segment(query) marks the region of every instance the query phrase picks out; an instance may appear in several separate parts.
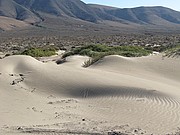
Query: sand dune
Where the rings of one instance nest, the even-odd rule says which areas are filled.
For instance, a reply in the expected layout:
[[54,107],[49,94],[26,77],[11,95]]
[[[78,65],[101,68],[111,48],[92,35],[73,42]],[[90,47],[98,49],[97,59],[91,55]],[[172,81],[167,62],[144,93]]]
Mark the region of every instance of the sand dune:
[[164,134],[176,132],[180,126],[180,67],[179,58],[163,58],[162,55],[151,56],[138,58],[129,58],[117,56],[110,56],[106,57],[97,63],[88,68],[83,68],[82,64],[88,57],[77,56],[69,57],[66,63],[59,65],[51,62],[47,63],[43,63],[29,56],[11,56],[0,60],[0,100],[1,104],[0,109],[0,125],[1,129],[0,134],[17,134],[21,133],[26,134],[30,133],[37,134],[67,134],[71,132],[73,134],[107,134],[111,131],[125,132],[128,134]]

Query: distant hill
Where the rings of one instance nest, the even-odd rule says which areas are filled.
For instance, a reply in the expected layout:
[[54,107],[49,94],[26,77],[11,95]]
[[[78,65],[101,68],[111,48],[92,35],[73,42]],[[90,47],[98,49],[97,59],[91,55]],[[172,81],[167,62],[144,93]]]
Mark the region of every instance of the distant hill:
[[[96,5],[90,4],[89,6],[94,9],[94,11],[98,14],[100,14],[100,18],[102,18],[101,13],[102,13],[107,16],[111,16],[113,18],[117,20],[119,19],[139,24],[145,24],[160,25],[164,25],[173,23],[176,24],[180,24],[180,12],[164,7],[159,6],[151,7],[146,7],[128,8],[121,9],[119,8],[109,7],[100,5]],[[106,19],[108,19],[107,17]],[[109,20],[111,20],[110,18]]]
[[107,13],[121,19],[128,20],[128,21],[140,24],[146,24],[161,25],[171,23],[180,24],[180,12],[175,11],[164,7],[140,7],[136,8],[118,9],[108,10]]
[[41,19],[37,16],[31,11],[24,7],[25,6],[20,5],[14,1],[12,0],[0,0],[0,16],[3,16],[13,18],[17,20],[25,21],[26,22],[30,23],[39,22],[40,20]]
[[42,13],[46,13],[51,15],[60,16],[67,16],[81,19],[87,21],[93,22],[97,22],[98,19],[92,8],[87,5],[79,0],[14,0],[14,1],[32,11],[34,11]]
[[169,27],[174,26],[172,27],[180,26],[180,12],[168,8],[162,7],[148,7],[126,8],[124,9],[112,7],[100,5],[90,4],[86,4],[79,0],[0,0],[0,16],[12,18],[15,20],[23,21],[30,24],[37,24],[47,20],[49,20],[49,18],[53,18],[53,20],[67,18],[71,20],[69,23],[73,23],[75,19],[77,24],[78,19],[80,21],[88,22],[100,25],[100,24],[107,25],[112,24],[110,25],[120,26],[124,25],[131,26],[135,25],[140,26],[145,26],[164,27]]

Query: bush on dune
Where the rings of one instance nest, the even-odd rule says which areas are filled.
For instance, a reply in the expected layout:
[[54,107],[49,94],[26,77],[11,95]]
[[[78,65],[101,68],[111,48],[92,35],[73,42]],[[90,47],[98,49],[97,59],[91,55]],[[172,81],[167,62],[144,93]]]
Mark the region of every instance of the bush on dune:
[[165,52],[165,57],[179,57],[180,55],[180,45],[178,44],[179,45],[172,46],[168,48]]
[[34,57],[46,57],[54,55],[56,55],[56,51],[57,49],[52,47],[49,47],[45,48],[30,48],[25,50],[18,55],[28,55]]
[[75,55],[79,55],[88,56],[92,58],[84,63],[84,67],[87,67],[98,61],[100,59],[106,56],[111,55],[119,55],[129,57],[137,57],[146,56],[153,52],[148,50],[147,50],[142,47],[138,46],[110,46],[98,44],[91,44],[93,45],[89,45],[81,47],[76,48],[72,50],[71,51],[64,54],[63,57],[64,58],[68,56]]

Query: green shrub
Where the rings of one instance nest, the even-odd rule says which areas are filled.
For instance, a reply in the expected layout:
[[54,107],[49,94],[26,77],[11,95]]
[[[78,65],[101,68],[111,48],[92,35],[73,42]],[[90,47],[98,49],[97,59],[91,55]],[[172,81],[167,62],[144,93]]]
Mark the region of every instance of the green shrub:
[[92,63],[92,59],[88,59],[90,60],[85,61],[83,65],[83,67],[89,67]]
[[88,56],[93,54],[91,53],[93,53],[91,49],[83,49],[85,50],[81,50],[78,54],[83,55],[87,55]]
[[19,54],[22,55],[28,55],[34,57],[46,57],[54,55],[56,55],[56,49],[51,47],[52,48],[30,48],[26,50]]
[[62,58],[65,58],[69,56],[74,55],[74,52],[70,52],[72,51],[68,52],[62,55]]
[[172,46],[167,49],[166,48],[165,55],[167,57],[179,57],[180,55],[180,45],[178,44],[179,45]]
[[97,44],[93,44],[95,45],[89,45],[72,49],[71,51],[64,54],[63,57],[64,58],[71,55],[82,55],[91,57],[92,59],[89,60],[84,63],[84,66],[87,67],[96,62],[100,59],[108,55],[119,55],[129,57],[135,57],[146,56],[153,52],[152,51],[144,49],[143,47],[137,46],[109,46]]

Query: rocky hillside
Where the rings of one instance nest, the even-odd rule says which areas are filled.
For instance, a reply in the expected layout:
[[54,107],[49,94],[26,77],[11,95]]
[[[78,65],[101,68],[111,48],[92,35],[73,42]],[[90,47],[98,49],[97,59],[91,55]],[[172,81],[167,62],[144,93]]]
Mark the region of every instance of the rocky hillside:
[[37,24],[47,19],[47,15],[49,18],[50,16],[54,19],[67,18],[71,19],[70,23],[72,23],[76,20],[94,23],[95,24],[102,24],[100,23],[106,24],[107,21],[109,21],[119,25],[123,24],[131,26],[132,25],[145,26],[149,25],[150,26],[164,27],[175,26],[180,26],[180,12],[175,11],[171,9],[163,7],[147,7],[127,8],[123,9],[105,6],[99,5],[87,4],[79,0],[0,0],[0,16],[12,18],[18,20],[23,21],[30,24]]

